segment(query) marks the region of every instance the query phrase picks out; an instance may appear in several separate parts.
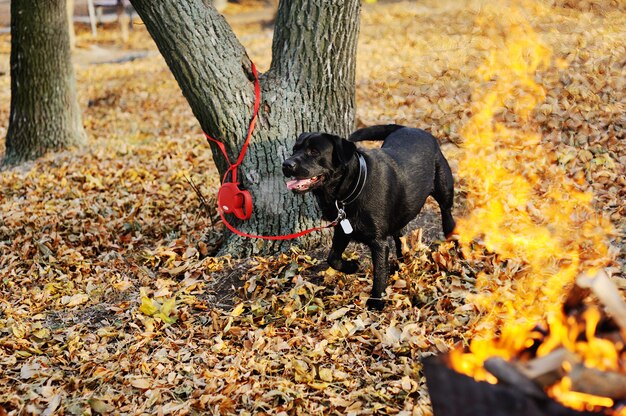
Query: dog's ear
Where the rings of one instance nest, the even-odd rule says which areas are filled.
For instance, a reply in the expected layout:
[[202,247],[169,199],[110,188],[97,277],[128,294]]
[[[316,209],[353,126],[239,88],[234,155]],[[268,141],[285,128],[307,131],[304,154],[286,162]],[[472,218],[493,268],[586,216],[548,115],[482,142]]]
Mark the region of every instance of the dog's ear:
[[298,146],[302,146],[306,140],[315,134],[317,133],[313,133],[305,132],[306,133],[301,133],[294,144],[294,147]]
[[338,136],[329,135],[332,141],[333,145],[333,163],[336,165],[346,164],[353,158],[356,151],[356,145]]

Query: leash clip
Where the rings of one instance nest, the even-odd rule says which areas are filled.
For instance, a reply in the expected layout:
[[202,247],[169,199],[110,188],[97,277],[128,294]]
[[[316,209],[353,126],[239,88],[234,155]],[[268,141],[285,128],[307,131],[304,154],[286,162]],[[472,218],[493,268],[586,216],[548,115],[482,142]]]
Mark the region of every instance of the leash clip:
[[344,205],[342,202],[340,208],[339,203],[336,199],[335,203],[338,213],[338,215],[334,222],[337,223],[345,219],[346,219],[347,215],[344,209]]
[[347,215],[344,209],[344,203],[342,202],[340,207],[338,202],[336,199],[335,204],[338,211],[338,215],[336,220],[332,223],[335,225],[339,224],[346,235],[353,233],[353,228],[348,219],[347,220]]

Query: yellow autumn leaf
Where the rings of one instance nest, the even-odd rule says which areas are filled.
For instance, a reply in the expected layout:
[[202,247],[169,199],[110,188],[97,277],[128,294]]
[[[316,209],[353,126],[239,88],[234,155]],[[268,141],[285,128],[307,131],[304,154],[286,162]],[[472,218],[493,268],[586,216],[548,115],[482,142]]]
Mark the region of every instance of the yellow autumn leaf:
[[150,333],[154,332],[155,326],[155,320],[152,318],[148,318],[143,321],[145,331],[146,333]]
[[41,340],[49,338],[51,334],[50,330],[47,328],[43,328],[32,332],[32,335],[37,338],[41,339]]
[[309,371],[309,367],[307,363],[305,361],[299,360],[295,360],[293,363],[293,367],[296,372],[297,373],[301,374],[305,374]]
[[103,400],[95,397],[90,398],[88,402],[92,410],[100,414],[107,414],[115,410],[115,407]]
[[230,315],[231,316],[236,317],[241,315],[244,309],[244,303],[239,303],[232,311]]
[[343,307],[327,315],[327,320],[332,321],[336,320],[344,316],[351,308],[349,307]]
[[329,383],[325,382],[311,382],[307,384],[315,390],[322,390],[326,389],[329,385]]
[[130,380],[130,384],[134,387],[136,388],[145,390],[150,388],[152,384],[150,379],[145,378],[134,378]]
[[327,368],[321,368],[318,370],[319,378],[322,380],[328,382],[332,382],[333,380],[333,372],[331,369]]
[[166,315],[169,316],[174,312],[176,304],[176,299],[174,298],[170,298],[166,300],[162,304],[161,308],[161,312]]
[[177,316],[173,314],[175,313],[176,299],[174,298],[169,298],[161,305],[160,312],[158,316],[166,323],[171,324],[177,321]]
[[150,316],[154,315],[159,312],[159,304],[148,296],[142,288],[140,292],[141,296],[141,304],[138,311],[145,315]]
[[22,339],[26,335],[26,331],[23,325],[15,324],[11,326],[11,330],[15,338]]
[[166,286],[165,286],[154,292],[153,297],[156,298],[161,298],[166,297],[171,295],[172,293],[168,287]]
[[131,283],[128,279],[124,279],[126,280],[123,280],[113,283],[113,287],[117,290],[121,292],[123,292],[130,288],[132,285],[132,281]]
[[106,375],[111,373],[111,371],[110,370],[100,366],[99,366],[95,368],[92,375],[94,376],[92,377],[102,377]]
[[68,307],[72,307],[80,305],[87,302],[89,300],[89,296],[87,294],[83,293],[79,293],[70,297],[68,303],[65,305]]
[[98,190],[104,190],[105,188],[101,179],[90,174],[87,174],[86,177],[87,180],[87,184],[89,184],[91,188],[94,188]]

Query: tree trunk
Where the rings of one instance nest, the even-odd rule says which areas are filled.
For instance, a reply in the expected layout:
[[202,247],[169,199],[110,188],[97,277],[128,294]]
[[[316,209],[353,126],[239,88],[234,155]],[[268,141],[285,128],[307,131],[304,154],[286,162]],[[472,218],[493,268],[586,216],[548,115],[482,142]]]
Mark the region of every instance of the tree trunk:
[[6,151],[3,164],[12,165],[41,156],[47,151],[84,143],[86,137],[82,124],[80,110],[77,102],[74,70],[72,65],[68,29],[68,17],[65,0],[11,0],[11,105],[9,125],[6,138]]
[[[272,52],[273,58],[270,70],[261,76],[261,103],[258,122],[248,151],[239,172],[239,178],[254,197],[253,217],[246,221],[238,221],[229,216],[228,220],[241,230],[249,233],[267,235],[287,234],[320,224],[320,216],[311,195],[297,196],[287,191],[281,169],[282,161],[290,154],[292,145],[299,134],[308,131],[322,131],[347,136],[353,127],[355,108],[355,70],[360,0],[282,0],[278,9]],[[175,0],[130,0],[151,34],[179,84],[203,130],[210,135],[225,142],[231,160],[236,160],[244,140],[253,110],[254,88],[250,62],[244,49],[222,16],[211,6],[200,0],[179,1]],[[265,254],[277,251],[292,244],[241,238],[230,234],[223,251],[238,255]],[[328,238],[328,233],[315,233],[299,239],[297,243],[306,248],[314,247]],[[220,152],[212,145],[214,159],[221,175],[227,167]]]

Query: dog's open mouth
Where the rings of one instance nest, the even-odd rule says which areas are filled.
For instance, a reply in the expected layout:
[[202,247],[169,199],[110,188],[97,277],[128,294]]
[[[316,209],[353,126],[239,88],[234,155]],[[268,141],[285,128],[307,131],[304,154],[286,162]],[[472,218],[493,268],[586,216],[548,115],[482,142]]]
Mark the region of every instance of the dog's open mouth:
[[293,179],[286,182],[286,187],[290,190],[298,192],[305,192],[319,185],[323,181],[323,176],[313,176],[313,177],[302,179]]

